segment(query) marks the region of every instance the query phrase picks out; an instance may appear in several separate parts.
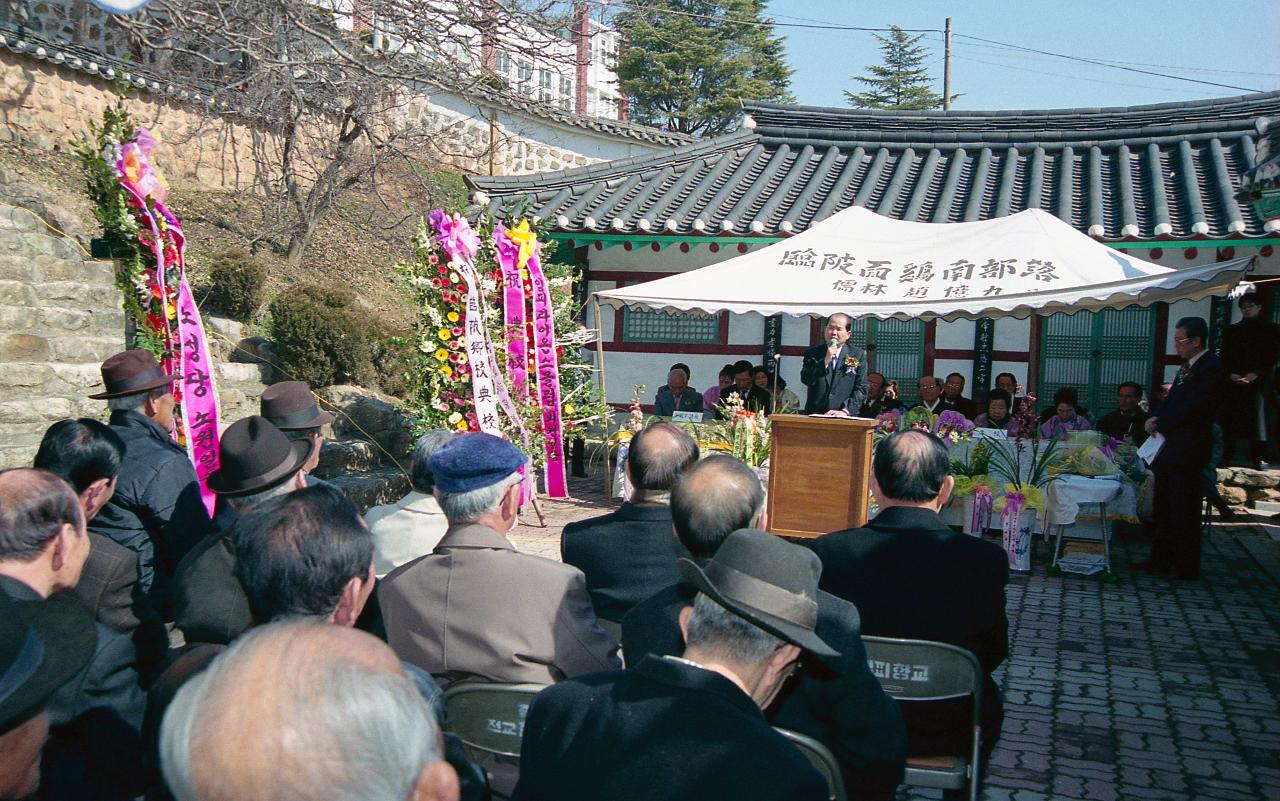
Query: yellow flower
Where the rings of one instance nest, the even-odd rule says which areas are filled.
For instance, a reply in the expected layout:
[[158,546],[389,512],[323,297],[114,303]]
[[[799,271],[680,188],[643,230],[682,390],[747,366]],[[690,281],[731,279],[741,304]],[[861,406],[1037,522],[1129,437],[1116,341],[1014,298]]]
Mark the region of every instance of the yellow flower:
[[447,360],[449,355],[447,350],[442,348],[436,350],[434,355],[437,360],[443,362]]
[[467,431],[469,427],[467,421],[463,420],[456,425],[456,429],[461,432]]
[[445,328],[441,328],[438,332],[439,339],[443,341],[448,341],[451,337],[451,333],[449,329]]
[[451,366],[445,363],[440,369],[441,373],[448,378],[453,378],[453,370]]
[[446,419],[449,424],[455,425],[464,418],[461,413],[455,411]]
[[168,319],[176,319],[177,315],[176,305],[173,303],[169,303],[166,307],[166,312]]
[[456,312],[450,311],[446,316],[447,320],[451,322],[458,322],[460,318]]
[[575,411],[574,407],[567,403],[564,407],[564,414],[569,415],[573,415]]
[[506,228],[508,238],[519,246],[518,259],[518,266],[523,270],[531,256],[536,252],[537,242],[536,233],[531,230],[528,220],[524,219],[519,225]]

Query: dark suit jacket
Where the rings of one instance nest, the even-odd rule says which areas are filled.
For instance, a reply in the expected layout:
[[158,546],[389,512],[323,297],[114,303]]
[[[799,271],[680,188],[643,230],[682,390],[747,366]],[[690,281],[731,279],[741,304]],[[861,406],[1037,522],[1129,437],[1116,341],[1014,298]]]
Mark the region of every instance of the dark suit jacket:
[[649,657],[632,669],[594,674],[558,683],[540,692],[530,707],[523,734],[520,781],[512,798],[516,801],[678,801],[797,801],[826,799],[825,781],[794,746],[771,728],[752,699],[728,679],[712,671],[668,659]]
[[[819,592],[816,634],[842,655],[830,667],[814,657],[805,657],[800,669],[765,713],[772,724],[807,734],[827,745],[841,764],[849,799],[889,799],[902,779],[906,748],[906,729],[896,702],[884,693],[868,666],[868,659],[860,637],[858,610],[851,604],[826,592]],[[673,584],[637,605],[623,620],[623,653],[630,665],[647,656],[679,655],[685,649],[677,618],[681,609],[691,604],[697,591],[687,584]]]
[[883,413],[889,411],[904,409],[904,404],[896,398],[886,398],[882,395],[881,397],[873,401],[869,400],[865,400],[858,411],[858,416],[868,418],[874,418]]
[[[868,394],[866,352],[846,342],[831,364],[835,366],[835,371],[823,363],[827,348],[825,344],[812,347],[806,350],[803,358],[801,378],[808,390],[804,412],[808,414],[821,413],[835,409],[843,409],[851,415],[857,415]],[[856,369],[847,369],[844,364],[849,357],[856,357],[859,363]]]
[[664,387],[657,392],[655,398],[654,414],[658,416],[669,417],[676,411],[704,412],[704,400],[702,394],[691,387],[686,387],[680,395],[678,401],[671,391]]
[[940,404],[936,411],[939,412],[946,410],[955,411],[963,415],[971,421],[977,416],[977,405],[970,399],[962,396],[953,401],[948,400],[944,393],[940,399]]
[[1118,409],[1106,415],[1097,422],[1096,429],[1115,439],[1123,441],[1128,437],[1134,445],[1141,446],[1149,436],[1144,428],[1148,415],[1140,409],[1135,409],[1133,416],[1127,417]]
[[[892,507],[883,510],[864,527],[827,534],[810,544],[823,563],[820,587],[853,603],[860,611],[864,635],[931,640],[959,645],[972,651],[988,674],[983,686],[984,743],[990,746],[998,736],[1003,703],[990,673],[1008,656],[1008,625],[1005,609],[1005,589],[1008,579],[1007,557],[998,545],[951,530],[932,510]],[[924,755],[967,748],[970,705],[967,701],[930,704],[908,702],[901,704],[907,725],[909,754]]]
[[1166,439],[1153,465],[1156,470],[1173,469],[1202,470],[1208,463],[1212,446],[1212,424],[1226,384],[1225,372],[1217,356],[1210,352],[1205,352],[1190,369],[1186,376],[1176,379],[1169,393],[1153,415],[1157,419],[1156,428]]
[[633,606],[659,590],[678,581],[677,558],[690,556],[674,534],[670,507],[664,504],[625,504],[613,513],[569,524],[564,528],[561,546],[562,561],[583,571],[596,616],[607,620],[619,621]]

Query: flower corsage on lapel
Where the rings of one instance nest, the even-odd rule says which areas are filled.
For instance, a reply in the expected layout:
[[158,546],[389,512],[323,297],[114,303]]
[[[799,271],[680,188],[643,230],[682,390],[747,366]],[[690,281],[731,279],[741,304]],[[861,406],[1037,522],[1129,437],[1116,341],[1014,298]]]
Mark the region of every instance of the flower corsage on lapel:
[[1180,385],[1190,378],[1193,373],[1193,366],[1184,364],[1179,370],[1175,379],[1175,384]]
[[855,356],[847,356],[844,362],[845,370],[845,374],[850,374],[857,370],[860,365],[860,359]]

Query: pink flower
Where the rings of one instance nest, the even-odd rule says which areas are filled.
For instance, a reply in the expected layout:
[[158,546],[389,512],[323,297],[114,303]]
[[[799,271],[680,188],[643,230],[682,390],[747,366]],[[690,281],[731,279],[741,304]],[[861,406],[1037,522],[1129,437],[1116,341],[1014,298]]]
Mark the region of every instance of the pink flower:
[[437,240],[451,260],[469,262],[474,258],[480,244],[479,239],[466,219],[457,214],[449,215],[437,208],[429,216],[430,223],[437,232]]

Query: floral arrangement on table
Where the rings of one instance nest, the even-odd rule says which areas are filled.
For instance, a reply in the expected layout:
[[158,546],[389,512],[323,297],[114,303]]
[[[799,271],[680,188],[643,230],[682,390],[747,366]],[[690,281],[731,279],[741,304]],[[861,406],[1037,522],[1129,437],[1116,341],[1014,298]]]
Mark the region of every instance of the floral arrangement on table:
[[1017,435],[1003,443],[993,443],[989,457],[991,474],[1005,482],[993,508],[999,514],[1004,534],[1004,543],[1011,569],[1024,571],[1030,568],[1029,531],[1035,516],[1028,511],[1045,509],[1045,489],[1058,478],[1059,442],[1055,439],[1035,439],[1035,396],[1020,387],[1010,428],[1016,427]]
[[975,428],[975,424],[962,414],[955,411],[948,410],[942,412],[936,417],[930,430],[936,436],[949,448],[956,443],[970,439]]
[[932,413],[922,406],[915,406],[903,413],[899,426],[902,430],[913,428],[934,432],[939,416]]
[[411,383],[418,431],[446,428],[462,431],[486,431],[508,437],[532,457],[535,468],[548,469],[548,491],[556,497],[562,489],[563,459],[563,439],[583,438],[586,423],[608,419],[612,412],[599,396],[591,364],[581,351],[596,335],[580,325],[572,285],[579,276],[576,267],[553,262],[554,243],[541,241],[527,219],[505,226],[484,214],[473,225],[467,218],[437,208],[419,225],[414,259],[396,264],[395,272],[420,309],[414,344],[417,356]]
[[220,417],[213,365],[204,332],[202,318],[184,272],[185,237],[178,218],[165,206],[170,190],[153,158],[158,142],[146,128],[136,125],[122,103],[106,107],[100,124],[89,123],[88,130],[71,143],[86,182],[86,189],[109,254],[118,263],[116,281],[123,295],[125,311],[134,326],[130,346],[151,350],[165,371],[179,377],[171,386],[177,406],[171,436],[185,446],[200,481],[205,505],[212,514],[215,498],[204,481],[218,467],[218,422]]
[[721,419],[708,425],[710,439],[726,444],[728,452],[752,468],[762,467],[769,458],[771,450],[771,422],[762,410],[752,411],[746,408],[741,396],[735,394],[718,404]]

